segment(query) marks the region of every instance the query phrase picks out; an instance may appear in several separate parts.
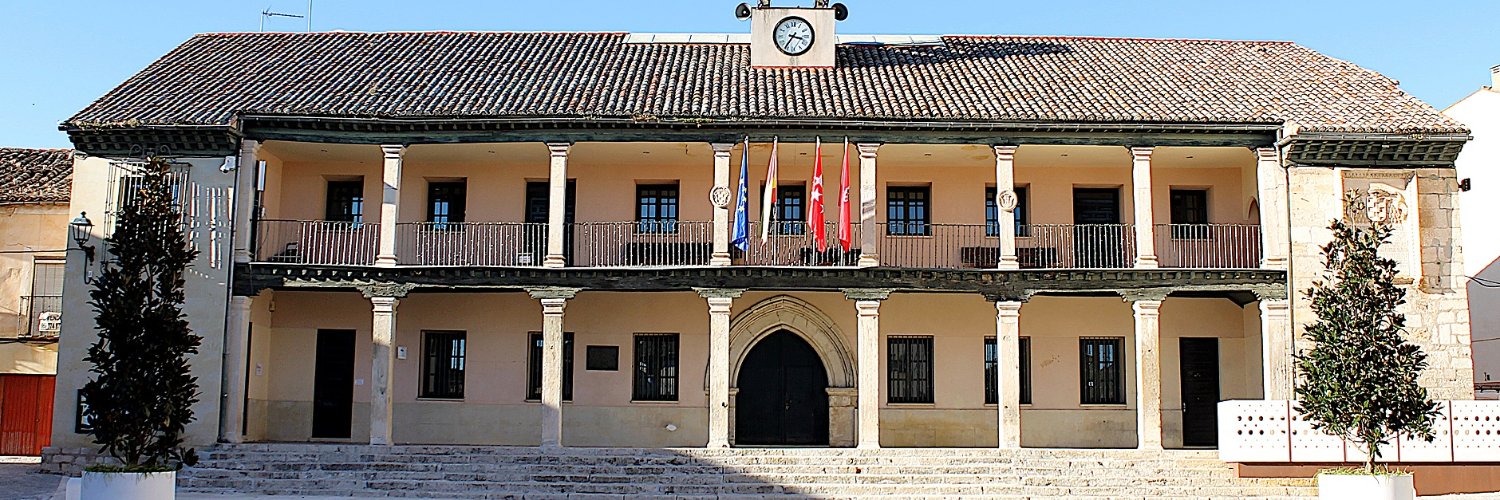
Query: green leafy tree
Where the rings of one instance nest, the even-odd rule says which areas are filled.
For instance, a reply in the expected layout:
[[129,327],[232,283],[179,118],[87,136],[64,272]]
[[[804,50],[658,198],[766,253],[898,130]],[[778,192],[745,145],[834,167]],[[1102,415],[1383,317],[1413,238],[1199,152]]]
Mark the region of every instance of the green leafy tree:
[[[1330,226],[1335,238],[1323,248],[1325,274],[1306,292],[1317,320],[1305,328],[1305,335],[1314,345],[1298,357],[1297,409],[1319,430],[1363,446],[1369,456],[1364,469],[1373,474],[1380,447],[1402,433],[1432,441],[1432,426],[1438,408],[1417,380],[1427,365],[1425,353],[1402,337],[1406,317],[1396,310],[1405,302],[1406,291],[1395,284],[1396,262],[1377,254],[1393,233],[1389,225],[1377,222],[1364,229],[1336,219]],[[1359,203],[1352,194],[1347,203]]]
[[125,471],[140,472],[172,470],[197,461],[193,451],[182,446],[185,426],[194,419],[192,407],[198,400],[197,378],[191,375],[188,357],[197,353],[201,338],[191,331],[183,312],[185,272],[198,253],[188,247],[173,191],[182,187],[169,183],[169,162],[152,157],[142,167],[142,177],[119,210],[112,236],[106,239],[107,250],[115,261],[104,266],[89,292],[100,337],[85,356],[95,377],[83,387],[94,440],[105,452],[123,462]]

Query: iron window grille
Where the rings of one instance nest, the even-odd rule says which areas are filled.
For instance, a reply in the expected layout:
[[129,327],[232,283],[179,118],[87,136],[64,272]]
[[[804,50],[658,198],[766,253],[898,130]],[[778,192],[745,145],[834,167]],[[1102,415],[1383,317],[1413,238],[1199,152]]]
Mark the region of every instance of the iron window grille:
[[[985,199],[986,237],[1000,237],[1000,211],[996,198],[998,194],[996,187],[986,188]],[[1017,238],[1030,236],[1027,221],[1028,188],[1017,186],[1013,190],[1016,196],[1017,202],[1012,214]]]
[[[543,334],[539,332],[530,332],[528,339],[528,376],[527,401],[541,401],[543,341]],[[564,401],[572,401],[573,396],[574,332],[564,332],[563,353],[563,367],[562,388]]]
[[1080,338],[1081,404],[1125,404],[1125,396],[1123,374],[1123,338],[1113,337],[1109,338]]
[[1208,207],[1208,191],[1201,189],[1170,189],[1170,196],[1171,238],[1176,239],[1210,239],[1212,235],[1209,226]]
[[679,335],[675,334],[635,334],[634,355],[635,370],[632,399],[638,401],[678,401],[678,365]]
[[636,233],[647,234],[665,233],[674,234],[678,232],[678,215],[679,189],[676,184],[660,184],[656,185],[637,185],[637,216]]
[[[996,338],[987,336],[984,340],[985,382],[985,404],[997,404],[998,400],[997,374],[998,364]],[[1030,337],[1020,337],[1018,341],[1019,371],[1018,377],[1019,389],[1019,404],[1031,404]]]
[[889,403],[933,403],[933,336],[893,336],[888,338],[888,381],[887,390]]
[[428,208],[427,219],[432,230],[452,230],[461,229],[465,221],[466,203],[466,181],[443,181],[441,182],[430,182],[428,186]]
[[425,333],[423,360],[423,379],[421,397],[439,399],[462,399],[464,395],[464,377],[466,366],[466,333],[459,331],[430,331]]
[[[112,196],[106,197],[105,226],[112,233],[120,214],[125,207],[135,204],[139,199],[139,192],[144,186],[144,178],[140,169],[145,164],[130,162],[113,162],[110,169],[108,189],[112,192]],[[185,229],[193,227],[191,198],[188,193],[190,167],[186,165],[173,164],[169,169],[166,180],[171,190],[175,208]]]
[[927,236],[931,235],[930,220],[930,186],[904,186],[902,187],[889,187],[887,191],[887,231],[888,235],[907,236]]
[[33,263],[32,282],[30,295],[21,297],[21,311],[17,316],[19,320],[24,322],[18,330],[22,337],[41,337],[54,338],[59,335],[62,315],[62,291],[65,268],[64,260],[38,258]]

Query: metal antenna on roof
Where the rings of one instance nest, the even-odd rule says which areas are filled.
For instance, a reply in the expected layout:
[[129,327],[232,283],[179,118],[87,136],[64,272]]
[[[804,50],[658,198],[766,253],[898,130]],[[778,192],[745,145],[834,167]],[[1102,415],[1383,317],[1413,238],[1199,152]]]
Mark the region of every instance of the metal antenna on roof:
[[[304,18],[304,15],[299,15],[275,12],[271,11],[269,6],[261,12],[260,27],[260,31],[264,33],[264,26],[266,18],[273,17]],[[309,29],[310,31],[311,22],[309,18]]]

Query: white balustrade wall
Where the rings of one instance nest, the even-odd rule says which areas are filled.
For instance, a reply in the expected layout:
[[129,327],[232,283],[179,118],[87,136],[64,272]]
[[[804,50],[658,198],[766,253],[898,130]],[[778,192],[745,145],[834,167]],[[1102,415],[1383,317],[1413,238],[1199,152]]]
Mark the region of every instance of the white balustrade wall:
[[[1234,463],[1362,463],[1367,457],[1362,446],[1317,431],[1295,411],[1293,402],[1280,400],[1221,401],[1218,412],[1219,454],[1222,461]],[[1440,414],[1434,423],[1434,440],[1430,442],[1409,436],[1401,436],[1381,448],[1380,462],[1409,463],[1500,462],[1500,401],[1455,401],[1438,401]]]

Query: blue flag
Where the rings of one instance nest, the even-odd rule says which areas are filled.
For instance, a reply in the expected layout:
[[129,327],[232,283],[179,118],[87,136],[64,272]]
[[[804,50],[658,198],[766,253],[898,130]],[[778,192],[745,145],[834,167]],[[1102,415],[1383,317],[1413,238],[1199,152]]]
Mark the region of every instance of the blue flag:
[[747,170],[749,143],[749,137],[745,138],[745,146],[742,152],[741,168],[738,191],[734,217],[734,226],[732,236],[732,246],[742,251],[748,251],[749,231],[749,223],[747,211]]

